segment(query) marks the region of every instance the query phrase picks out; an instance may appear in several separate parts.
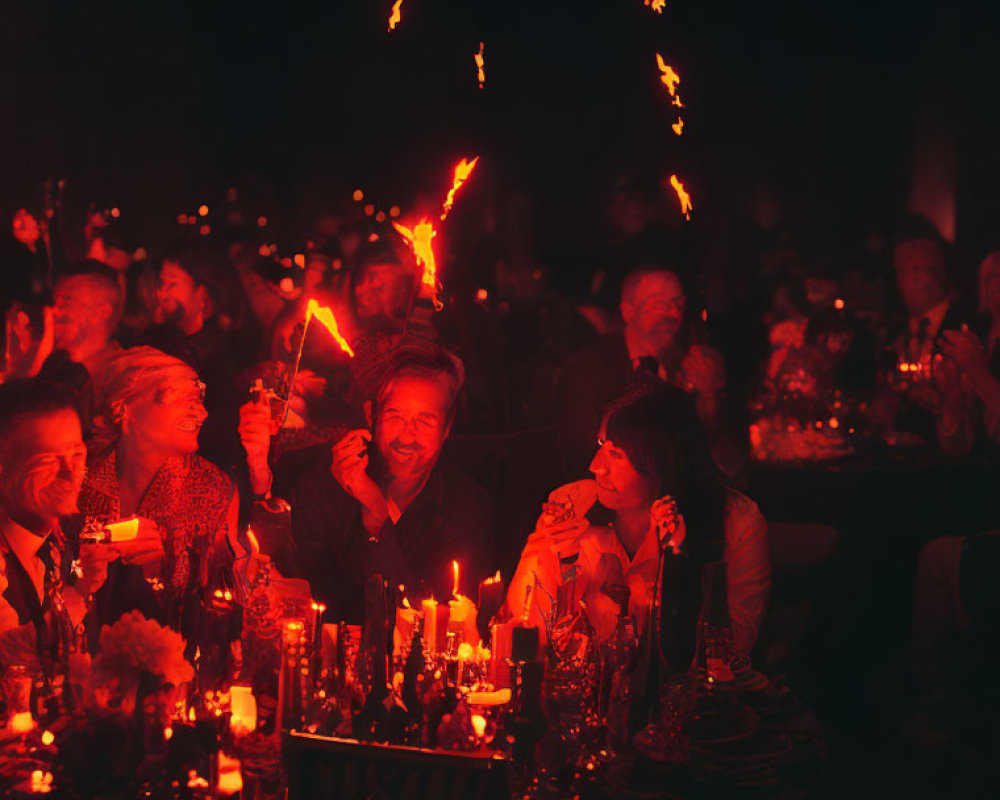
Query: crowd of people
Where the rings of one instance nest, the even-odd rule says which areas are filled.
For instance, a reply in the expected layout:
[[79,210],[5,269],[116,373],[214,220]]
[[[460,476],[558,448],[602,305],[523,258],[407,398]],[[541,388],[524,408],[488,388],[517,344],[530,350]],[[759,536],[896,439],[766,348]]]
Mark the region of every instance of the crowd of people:
[[[861,250],[866,257],[843,269],[805,251],[793,226],[765,200],[735,268],[704,260],[658,217],[644,189],[618,184],[609,210],[614,235],[599,267],[562,291],[556,273],[486,234],[468,252],[477,264],[441,257],[442,311],[405,241],[386,223],[367,218],[326,217],[297,256],[277,254],[251,212],[235,203],[209,234],[187,223],[175,241],[135,248],[119,226],[117,210],[92,209],[81,232],[21,209],[13,218],[5,265],[6,357],[0,394],[0,669],[24,663],[45,672],[61,624],[98,646],[100,629],[134,609],[195,639],[193,620],[208,588],[239,584],[237,563],[261,549],[282,576],[304,579],[331,619],[361,622],[370,577],[405,586],[409,598],[449,596],[457,560],[468,590],[499,568],[509,583],[508,613],[544,627],[544,598],[558,596],[565,558],[576,555],[575,586],[599,637],[611,636],[625,586],[628,606],[642,626],[656,604],[657,567],[665,547],[687,556],[673,578],[674,615],[660,620],[665,653],[690,660],[704,565],[723,562],[737,661],[750,662],[767,610],[772,578],[767,524],[747,491],[748,464],[792,450],[798,460],[811,453],[798,445],[821,429],[840,455],[880,445],[950,459],[986,458],[1000,440],[1000,252],[986,255],[979,268],[978,297],[963,296],[952,248],[926,219],[909,217]],[[991,616],[990,565],[998,539],[986,536],[932,542],[921,552],[914,620],[914,667],[925,691],[925,724],[944,733],[953,639],[976,618]],[[133,517],[139,520],[134,539],[83,545],[86,531]],[[350,353],[305,315],[310,299],[333,312]],[[772,447],[764,438],[791,433],[799,444]]]

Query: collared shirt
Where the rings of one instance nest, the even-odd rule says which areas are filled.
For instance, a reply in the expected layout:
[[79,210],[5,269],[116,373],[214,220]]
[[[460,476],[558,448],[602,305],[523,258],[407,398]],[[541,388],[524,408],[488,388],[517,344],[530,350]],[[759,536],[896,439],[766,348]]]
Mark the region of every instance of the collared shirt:
[[[578,599],[584,600],[588,617],[601,641],[611,636],[617,623],[618,606],[602,589],[606,583],[617,583],[617,569],[630,591],[629,610],[643,629],[651,606],[659,562],[659,545],[655,528],[651,527],[634,555],[629,558],[612,526],[594,526],[587,529],[580,538],[578,569]],[[749,653],[755,642],[766,609],[770,591],[771,573],[765,521],[757,507],[751,500],[734,490],[729,490],[726,497],[725,520],[725,552],[728,602],[737,652]],[[537,624],[541,617],[538,611],[548,604],[547,597],[555,598],[562,580],[556,554],[544,553],[522,558],[508,592],[508,603],[515,616],[521,616],[524,609],[517,601],[526,595],[523,585],[535,577],[543,590],[533,592],[532,622]]]
[[488,494],[467,476],[446,471],[439,463],[434,467],[424,487],[396,519],[387,520],[376,542],[372,541],[362,522],[360,504],[343,490],[326,467],[309,472],[296,487],[292,502],[295,575],[309,581],[314,597],[328,606],[331,618],[360,623],[364,618],[365,581],[375,574],[379,574],[392,586],[404,584],[411,604],[418,598],[433,596],[440,601],[450,597],[453,559],[461,566],[461,592],[474,597],[478,582],[495,571],[492,502]]
[[46,566],[38,554],[50,535],[51,531],[42,536],[36,534],[28,530],[15,521],[5,512],[0,512],[0,532],[6,540],[12,551],[30,578],[40,603],[44,602],[44,583]]

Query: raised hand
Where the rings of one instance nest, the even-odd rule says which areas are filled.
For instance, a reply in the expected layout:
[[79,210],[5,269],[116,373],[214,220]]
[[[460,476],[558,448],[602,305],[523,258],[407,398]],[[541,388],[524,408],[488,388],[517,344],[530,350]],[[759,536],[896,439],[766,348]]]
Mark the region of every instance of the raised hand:
[[675,499],[670,494],[654,502],[650,510],[651,524],[656,526],[658,538],[661,548],[668,546],[675,555],[680,553],[681,546],[686,536],[686,525]]

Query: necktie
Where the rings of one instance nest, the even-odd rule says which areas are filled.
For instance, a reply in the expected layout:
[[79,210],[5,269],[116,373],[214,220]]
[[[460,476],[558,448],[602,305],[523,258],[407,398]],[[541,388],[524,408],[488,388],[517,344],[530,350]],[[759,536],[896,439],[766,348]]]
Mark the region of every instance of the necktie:
[[929,318],[925,316],[919,320],[917,332],[911,341],[911,347],[910,358],[913,363],[921,363],[925,344],[927,341],[930,322]]

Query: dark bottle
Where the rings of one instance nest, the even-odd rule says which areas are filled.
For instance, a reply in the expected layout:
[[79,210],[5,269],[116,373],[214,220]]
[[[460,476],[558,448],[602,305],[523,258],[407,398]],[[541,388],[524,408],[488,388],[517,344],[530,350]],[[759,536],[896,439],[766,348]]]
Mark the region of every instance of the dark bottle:
[[698,625],[697,665],[702,673],[705,684],[711,686],[733,680],[732,664],[734,656],[733,634],[728,604],[726,565],[723,560],[706,564],[702,571],[702,594],[704,599]]

